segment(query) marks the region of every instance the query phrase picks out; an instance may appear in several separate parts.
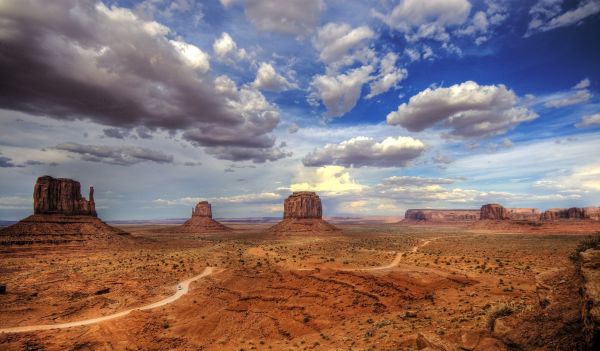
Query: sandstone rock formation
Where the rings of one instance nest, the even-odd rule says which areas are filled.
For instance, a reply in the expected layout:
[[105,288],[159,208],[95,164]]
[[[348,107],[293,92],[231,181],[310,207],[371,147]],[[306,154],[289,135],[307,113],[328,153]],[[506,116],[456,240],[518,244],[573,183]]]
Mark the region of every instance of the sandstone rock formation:
[[541,216],[543,220],[549,221],[558,220],[573,219],[577,219],[600,220],[600,207],[587,207],[581,208],[573,207],[571,208],[554,208],[546,210]]
[[541,217],[541,213],[539,209],[535,208],[508,208],[508,218],[511,220],[518,220],[535,221],[539,221]]
[[90,200],[86,200],[80,193],[80,182],[69,179],[44,176],[38,178],[34,187],[33,197],[34,203],[34,214],[6,228],[0,229],[0,245],[4,246],[27,245],[43,245],[66,244],[86,245],[93,243],[101,243],[115,245],[129,241],[121,236],[129,234],[121,230],[110,226],[97,218],[93,194],[93,188],[90,187]]
[[322,205],[319,196],[313,192],[301,191],[303,192],[295,192],[284,201],[284,211],[283,220],[268,230],[272,232],[280,234],[309,233],[328,233],[340,231],[339,229],[322,219]]
[[93,187],[90,187],[89,194],[89,201],[81,196],[80,183],[74,180],[62,178],[55,178],[48,176],[43,176],[38,178],[34,187],[33,200],[34,198],[34,214],[50,214],[73,215],[87,215],[96,217],[95,203],[93,197],[94,191]]
[[211,204],[206,201],[200,201],[192,210],[192,217],[188,220],[179,228],[178,232],[200,234],[231,231],[231,229],[212,219],[212,209]]
[[284,201],[284,219],[293,218],[297,219],[308,218],[322,219],[322,207],[320,198],[313,192],[301,191],[303,192],[295,192]]
[[416,221],[439,222],[467,222],[479,220],[480,214],[480,210],[462,209],[453,209],[449,210],[433,209],[410,209],[405,212],[405,221]]
[[600,346],[600,250],[594,249],[589,249],[580,253],[581,261],[580,271],[582,278],[582,286],[581,290],[582,296],[582,316],[584,324],[584,330],[586,341],[590,350],[597,350]]
[[480,220],[505,220],[509,219],[508,211],[502,206],[498,204],[486,204],[481,207],[480,212]]

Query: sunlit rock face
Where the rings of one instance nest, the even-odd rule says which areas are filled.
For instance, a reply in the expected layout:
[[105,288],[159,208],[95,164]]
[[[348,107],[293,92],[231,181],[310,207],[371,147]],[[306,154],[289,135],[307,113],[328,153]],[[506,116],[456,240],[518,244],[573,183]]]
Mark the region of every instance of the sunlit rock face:
[[322,205],[321,200],[315,192],[302,191],[292,193],[284,202],[284,211],[283,220],[269,229],[270,232],[282,235],[291,234],[303,234],[310,233],[314,234],[337,233],[339,229],[322,219]]
[[297,219],[307,219],[309,218],[322,219],[322,205],[319,196],[313,192],[301,191],[303,192],[295,192],[286,199],[284,203],[284,219],[292,218]]

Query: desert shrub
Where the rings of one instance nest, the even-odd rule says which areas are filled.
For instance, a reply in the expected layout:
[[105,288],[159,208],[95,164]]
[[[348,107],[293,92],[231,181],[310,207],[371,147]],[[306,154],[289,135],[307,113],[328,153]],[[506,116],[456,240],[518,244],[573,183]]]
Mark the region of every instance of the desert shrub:
[[574,261],[578,261],[579,259],[579,255],[580,253],[589,249],[600,249],[600,232],[597,232],[596,235],[583,239],[578,245],[574,251],[570,256],[570,259]]
[[487,322],[487,328],[491,331],[495,330],[494,329],[496,319],[512,315],[516,310],[515,306],[510,303],[500,303],[492,308],[488,313]]

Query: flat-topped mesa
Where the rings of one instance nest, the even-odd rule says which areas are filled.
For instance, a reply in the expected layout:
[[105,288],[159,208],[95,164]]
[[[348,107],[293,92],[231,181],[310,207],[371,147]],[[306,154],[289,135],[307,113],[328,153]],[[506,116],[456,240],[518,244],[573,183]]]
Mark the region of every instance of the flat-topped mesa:
[[322,205],[319,197],[315,192],[302,191],[300,192],[293,192],[284,202],[284,219],[322,219]]
[[600,207],[587,207],[581,208],[574,207],[570,208],[554,208],[546,210],[541,216],[543,220],[551,221],[556,220],[577,219],[600,220]]
[[480,220],[508,220],[509,218],[508,210],[501,205],[497,204],[486,204],[481,207],[480,212]]
[[93,187],[90,187],[89,196],[89,200],[81,196],[80,183],[72,179],[60,178],[54,178],[50,176],[43,176],[38,178],[34,187],[33,197],[34,203],[34,214],[49,214],[89,216],[97,217],[94,199],[94,192]]
[[203,217],[212,218],[212,209],[211,204],[206,201],[200,201],[192,210],[192,217]]
[[408,209],[405,213],[405,221],[420,221],[443,222],[463,222],[478,221],[480,214],[480,210],[464,209]]

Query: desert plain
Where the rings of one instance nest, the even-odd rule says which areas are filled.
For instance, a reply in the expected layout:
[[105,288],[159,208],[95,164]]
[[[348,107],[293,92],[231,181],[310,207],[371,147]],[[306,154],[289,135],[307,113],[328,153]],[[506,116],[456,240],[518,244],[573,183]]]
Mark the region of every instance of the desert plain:
[[[179,226],[154,224],[122,225],[118,228],[130,234],[114,242],[9,246],[2,247],[0,273],[7,292],[0,297],[0,345],[3,350],[430,350],[577,350],[585,348],[584,323],[581,316],[581,274],[571,256],[581,241],[600,229],[598,222],[568,222],[544,226],[525,224],[499,225],[495,223],[424,223],[340,220],[332,221],[340,231],[325,234],[307,233],[284,235],[267,231],[271,224],[224,222],[231,231],[211,234],[178,233]],[[106,316],[132,309],[130,313],[110,320],[67,328],[11,333],[3,330],[16,327],[63,324]],[[190,283],[188,293],[163,306],[141,310],[136,309],[175,295],[180,281],[202,274],[210,266],[210,274]]]

